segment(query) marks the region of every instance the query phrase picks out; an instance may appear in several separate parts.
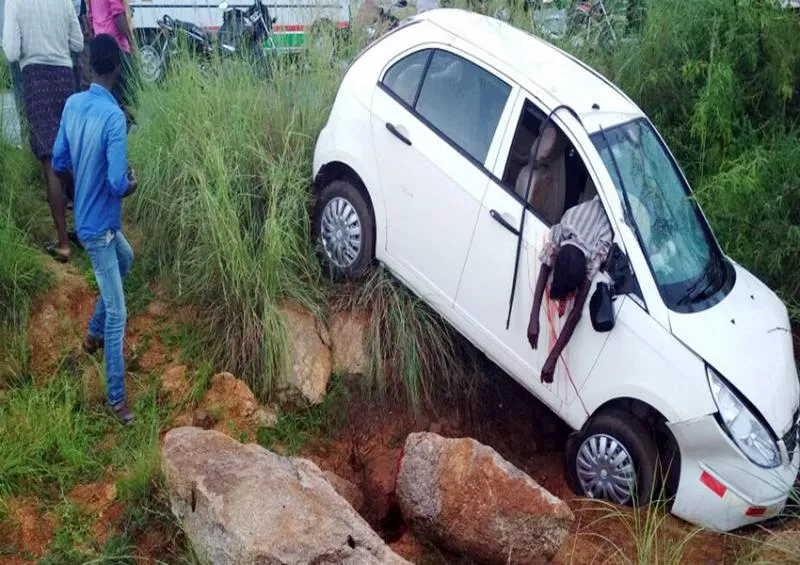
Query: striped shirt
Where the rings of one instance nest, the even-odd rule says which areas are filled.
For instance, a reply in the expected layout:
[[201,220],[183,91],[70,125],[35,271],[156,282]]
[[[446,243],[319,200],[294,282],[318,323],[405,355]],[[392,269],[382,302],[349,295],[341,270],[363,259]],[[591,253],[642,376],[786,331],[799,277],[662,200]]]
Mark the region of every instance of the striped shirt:
[[587,279],[592,280],[606,259],[613,239],[613,232],[599,197],[595,196],[591,200],[568,209],[562,216],[560,223],[553,225],[550,231],[549,238],[540,255],[540,260],[545,264],[552,267],[559,248],[563,245],[573,245],[581,250],[587,258]]
[[82,52],[84,40],[79,21],[71,0],[6,0],[3,36],[3,48],[10,63],[19,62],[21,68],[34,64],[57,66],[72,68],[73,64],[71,52]]

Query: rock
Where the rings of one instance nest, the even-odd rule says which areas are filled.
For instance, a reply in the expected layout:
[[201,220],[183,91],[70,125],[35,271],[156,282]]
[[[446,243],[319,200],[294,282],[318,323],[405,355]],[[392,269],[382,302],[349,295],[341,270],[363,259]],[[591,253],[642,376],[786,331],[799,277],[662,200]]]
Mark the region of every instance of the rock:
[[211,380],[211,385],[200,404],[200,408],[209,414],[212,420],[211,426],[216,430],[238,437],[242,433],[248,434],[255,431],[260,427],[270,425],[274,426],[277,421],[277,417],[272,409],[259,404],[251,390],[246,383],[227,372],[214,375]]
[[397,495],[403,515],[417,533],[436,544],[482,563],[504,565],[508,563],[521,564],[537,564],[546,562],[553,558],[566,538],[574,518],[568,506],[536,483],[533,479],[502,458],[496,451],[471,439],[446,439],[432,433],[416,433],[408,436],[397,480]]
[[206,410],[202,408],[197,408],[194,412],[192,416],[192,421],[191,425],[195,427],[206,429],[210,429],[214,425],[214,421],[210,414]]
[[189,384],[186,378],[187,368],[185,365],[178,365],[167,368],[161,376],[160,385],[160,391],[163,397],[167,399],[173,404],[177,404],[182,401],[189,391]]
[[335,371],[341,371],[348,374],[366,374],[369,368],[368,358],[365,347],[365,334],[370,321],[369,313],[360,311],[345,311],[335,313],[329,321],[332,346],[333,367]]
[[309,312],[296,304],[286,303],[281,308],[281,313],[289,346],[289,352],[291,366],[287,374],[283,376],[281,387],[296,392],[312,404],[319,404],[324,397],[331,372],[331,354],[318,329],[316,318]]
[[274,428],[278,423],[278,416],[275,410],[270,408],[262,407],[257,409],[253,416],[252,420],[256,426],[264,428]]
[[334,488],[338,494],[348,502],[357,512],[361,513],[364,508],[364,497],[360,489],[356,485],[334,473],[326,470],[323,474],[325,478]]
[[162,448],[162,465],[173,512],[201,560],[218,565],[267,563],[276,565],[310,563],[321,565],[345,564],[356,565],[384,564],[397,565],[409,563],[391,551],[345,499],[337,494],[318,467],[304,459],[282,457],[257,445],[243,445],[221,433],[193,428],[176,428],[166,434]]

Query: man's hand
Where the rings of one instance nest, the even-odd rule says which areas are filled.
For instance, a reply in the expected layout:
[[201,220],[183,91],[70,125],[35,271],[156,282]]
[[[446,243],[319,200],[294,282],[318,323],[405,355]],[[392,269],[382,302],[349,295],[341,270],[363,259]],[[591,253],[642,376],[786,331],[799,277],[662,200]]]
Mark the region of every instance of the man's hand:
[[128,181],[129,183],[128,188],[125,194],[125,198],[131,195],[137,190],[138,186],[138,180],[133,170],[129,168],[128,171]]
[[552,383],[554,378],[554,374],[557,366],[557,357],[554,358],[552,353],[547,359],[541,370],[540,378],[543,383]]
[[532,349],[536,350],[538,347],[538,342],[540,330],[539,321],[537,318],[531,318],[528,328],[527,333],[528,340],[532,348]]

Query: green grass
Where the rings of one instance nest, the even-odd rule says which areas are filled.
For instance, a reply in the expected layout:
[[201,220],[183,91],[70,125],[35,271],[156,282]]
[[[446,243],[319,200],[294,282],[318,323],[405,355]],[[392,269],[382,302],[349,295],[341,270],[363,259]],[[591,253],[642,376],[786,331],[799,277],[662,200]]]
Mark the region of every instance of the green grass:
[[257,431],[257,441],[261,446],[289,455],[298,455],[304,446],[313,441],[320,441],[330,437],[342,428],[347,421],[346,401],[348,393],[341,378],[334,376],[329,383],[327,394],[320,404],[292,410],[283,410],[279,413],[277,425],[273,428],[262,428]]
[[0,51],[0,92],[12,89],[12,84],[11,75],[9,65],[6,59],[4,54]]

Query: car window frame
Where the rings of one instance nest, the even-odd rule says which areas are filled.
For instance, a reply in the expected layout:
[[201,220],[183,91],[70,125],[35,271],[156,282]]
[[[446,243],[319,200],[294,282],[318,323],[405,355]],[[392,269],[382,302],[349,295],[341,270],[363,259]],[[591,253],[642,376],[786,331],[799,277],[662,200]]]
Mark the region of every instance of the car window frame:
[[[401,53],[389,61],[380,72],[376,86],[390,97],[469,162],[475,166],[491,179],[495,178],[487,163],[496,159],[496,151],[492,151],[495,145],[503,140],[505,133],[503,118],[510,105],[516,102],[519,85],[504,74],[499,72],[490,65],[447,44],[435,43],[416,46]],[[509,93],[487,150],[487,155],[483,162],[478,160],[423,116],[415,110],[429,67],[434,55],[437,50],[446,52],[476,66],[509,86]],[[425,50],[431,50],[414,96],[414,105],[410,106],[384,83],[385,74],[398,63],[408,57]]]

